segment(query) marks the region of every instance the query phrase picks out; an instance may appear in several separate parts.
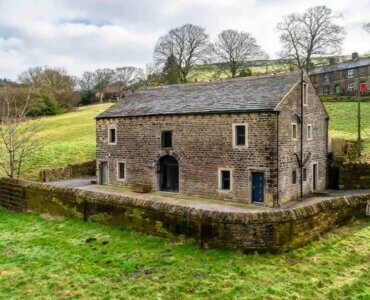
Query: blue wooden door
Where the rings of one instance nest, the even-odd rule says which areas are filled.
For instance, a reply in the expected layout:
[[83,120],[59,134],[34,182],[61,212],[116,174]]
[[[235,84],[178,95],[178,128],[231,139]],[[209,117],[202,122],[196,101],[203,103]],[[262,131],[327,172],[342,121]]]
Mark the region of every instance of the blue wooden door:
[[263,203],[264,201],[264,176],[263,172],[252,172],[252,202],[255,203]]

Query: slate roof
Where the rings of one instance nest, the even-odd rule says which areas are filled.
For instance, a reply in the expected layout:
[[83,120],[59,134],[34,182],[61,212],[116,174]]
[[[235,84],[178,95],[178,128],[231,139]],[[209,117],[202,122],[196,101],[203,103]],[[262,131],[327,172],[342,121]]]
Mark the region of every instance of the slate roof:
[[313,75],[318,74],[330,72],[340,70],[351,69],[353,68],[366,66],[370,65],[370,58],[361,58],[363,59],[352,60],[344,62],[332,64],[333,65],[329,65],[313,68],[309,73],[309,75]]
[[272,111],[289,91],[300,79],[300,71],[290,73],[223,80],[201,83],[171,85],[153,88],[141,89],[136,91],[97,116],[97,118],[107,118],[137,116],[159,115],[182,114],[243,112],[256,111]]

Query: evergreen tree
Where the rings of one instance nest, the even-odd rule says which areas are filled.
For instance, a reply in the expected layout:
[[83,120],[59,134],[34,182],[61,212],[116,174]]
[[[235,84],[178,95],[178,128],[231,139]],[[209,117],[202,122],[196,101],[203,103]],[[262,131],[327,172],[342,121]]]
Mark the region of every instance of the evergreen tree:
[[172,53],[167,59],[162,71],[164,79],[167,84],[176,84],[181,82],[181,79],[179,70],[177,65],[175,56]]

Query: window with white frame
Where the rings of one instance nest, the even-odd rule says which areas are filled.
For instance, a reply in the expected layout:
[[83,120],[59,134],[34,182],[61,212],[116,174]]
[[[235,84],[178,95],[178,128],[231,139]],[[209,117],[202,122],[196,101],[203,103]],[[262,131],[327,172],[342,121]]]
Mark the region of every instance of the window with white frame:
[[231,189],[232,180],[231,175],[232,177],[231,170],[227,169],[220,169],[219,172],[219,190],[226,191],[230,191]]
[[308,104],[308,87],[307,83],[303,83],[303,105],[307,106]]
[[124,162],[118,162],[117,165],[117,179],[120,180],[125,180],[126,178],[126,163]]
[[353,78],[354,76],[354,69],[349,69],[347,72],[347,77],[349,78]]
[[312,126],[313,125],[309,124],[307,126],[307,140],[312,140]]
[[117,132],[116,127],[109,127],[108,130],[108,143],[111,144],[116,144],[117,142],[117,134],[116,134]]
[[298,135],[297,125],[296,123],[292,123],[292,140],[297,140],[297,133]]
[[236,148],[244,148],[248,147],[248,125],[246,124],[233,124],[233,147]]
[[323,75],[323,79],[325,82],[329,82],[331,79],[331,74],[329,73],[324,73]]
[[347,91],[349,92],[353,92],[354,90],[354,83],[348,83],[347,87]]

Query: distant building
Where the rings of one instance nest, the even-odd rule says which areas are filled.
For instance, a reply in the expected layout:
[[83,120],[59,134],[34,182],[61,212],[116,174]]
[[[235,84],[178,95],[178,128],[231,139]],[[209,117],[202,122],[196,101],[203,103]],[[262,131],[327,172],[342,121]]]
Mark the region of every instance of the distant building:
[[318,95],[338,95],[353,96],[357,95],[357,92],[361,83],[367,83],[367,89],[366,94],[370,94],[370,58],[359,58],[357,53],[352,53],[352,60],[339,63],[335,62],[335,59],[331,59],[329,65],[314,68],[309,73],[310,78],[312,83],[315,88]]
[[261,204],[272,206],[299,198],[301,193],[307,195],[324,190],[326,186],[328,116],[307,75],[302,82],[300,72],[224,80],[192,84],[179,84],[138,90],[124,98],[97,117],[97,172],[99,184],[128,187],[140,184],[148,186],[155,191],[173,192],[191,195],[201,195],[231,201]]

